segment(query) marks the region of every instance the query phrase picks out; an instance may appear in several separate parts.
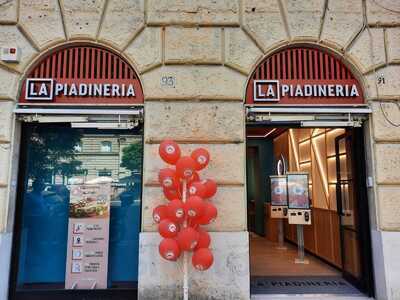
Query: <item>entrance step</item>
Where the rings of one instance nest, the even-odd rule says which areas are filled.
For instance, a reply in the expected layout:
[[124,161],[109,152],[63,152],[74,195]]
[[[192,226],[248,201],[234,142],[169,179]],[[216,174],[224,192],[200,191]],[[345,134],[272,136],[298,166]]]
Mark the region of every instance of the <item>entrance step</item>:
[[290,294],[292,295],[286,294],[256,294],[258,295],[253,295],[251,296],[251,300],[319,300],[323,299],[324,300],[373,300],[373,298],[371,298],[361,295],[342,295],[320,294],[306,294],[296,295]]

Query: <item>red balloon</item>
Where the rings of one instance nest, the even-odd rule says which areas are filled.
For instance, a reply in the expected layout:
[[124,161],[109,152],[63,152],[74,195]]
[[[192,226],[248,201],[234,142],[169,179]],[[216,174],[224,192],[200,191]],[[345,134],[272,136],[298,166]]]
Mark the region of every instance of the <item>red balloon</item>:
[[181,153],[181,151],[177,143],[171,140],[165,140],[160,144],[159,149],[159,154],[162,159],[166,162],[173,165],[177,162],[180,157]]
[[165,188],[164,186],[163,190],[164,196],[170,201],[174,200],[175,199],[180,199],[181,197],[181,193],[177,190],[173,188]]
[[216,193],[217,189],[217,185],[215,181],[210,179],[209,179],[202,181],[206,189],[204,198],[209,198],[213,197]]
[[211,239],[209,233],[204,230],[200,228],[197,229],[197,230],[199,233],[199,238],[198,243],[195,249],[196,250],[200,249],[201,248],[208,248],[211,242]]
[[177,242],[175,239],[167,238],[161,241],[159,245],[159,252],[162,257],[167,260],[171,261],[175,261],[179,258],[181,251]]
[[214,260],[213,255],[210,249],[206,248],[201,248],[197,250],[193,253],[192,260],[192,264],[197,270],[204,271],[210,268],[213,263]]
[[175,222],[180,223],[184,221],[185,215],[184,205],[182,201],[178,199],[173,199],[175,200],[170,201],[167,206],[167,211],[169,219],[170,219]]
[[176,172],[172,169],[166,168],[159,170],[159,181],[162,187],[167,188],[174,188],[178,186],[179,185],[179,181],[176,175]]
[[158,230],[161,236],[165,238],[173,238],[177,236],[179,229],[179,225],[172,221],[168,219],[164,219],[159,223]]
[[196,218],[188,218],[188,226],[194,228],[196,231],[199,228],[200,224],[198,223]]
[[209,224],[214,221],[217,217],[218,213],[217,212],[217,208],[211,202],[207,201],[206,203],[205,201],[205,208],[204,212],[202,216],[196,219],[196,221],[198,224],[205,225]]
[[206,208],[205,203],[202,198],[201,198],[197,196],[190,196],[186,202],[184,206],[186,215],[190,218],[197,218],[201,217],[204,213]]
[[194,160],[190,157],[186,156],[183,156],[177,161],[176,166],[176,172],[177,174],[180,178],[189,179],[192,177],[195,171],[196,164]]
[[153,220],[157,223],[159,223],[164,219],[168,217],[168,213],[167,206],[165,205],[160,205],[155,208],[154,208],[152,216],[153,216]]
[[191,153],[191,157],[192,157],[196,164],[196,170],[199,170],[203,169],[208,165],[210,157],[209,153],[206,149],[202,148],[197,148]]
[[200,177],[198,173],[197,172],[193,172],[193,174],[191,178],[187,179],[187,183],[188,185],[194,182],[200,181]]
[[206,188],[201,182],[197,181],[192,183],[188,186],[189,195],[194,196],[198,196],[202,198],[204,198],[206,192]]
[[190,227],[186,227],[188,228],[184,228],[180,231],[179,232],[177,236],[177,241],[181,250],[188,251],[193,250],[197,245],[200,234],[194,229]]

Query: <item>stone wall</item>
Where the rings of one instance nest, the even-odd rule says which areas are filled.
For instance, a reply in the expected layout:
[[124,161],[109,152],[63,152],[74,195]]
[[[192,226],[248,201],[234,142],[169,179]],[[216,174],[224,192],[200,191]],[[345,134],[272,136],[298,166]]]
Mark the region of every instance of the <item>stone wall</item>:
[[[367,99],[373,109],[371,124],[373,164],[371,170],[375,186],[377,230],[400,231],[397,202],[400,195],[400,127],[399,104],[400,99],[400,5],[398,0],[189,0],[98,0],[90,1],[68,0],[0,0],[0,46],[19,46],[23,53],[19,64],[0,63],[0,233],[11,228],[12,219],[7,217],[15,199],[10,197],[12,141],[15,122],[11,112],[17,98],[19,85],[29,65],[42,53],[53,46],[76,41],[86,41],[107,45],[128,59],[140,74],[145,94],[145,128],[143,220],[141,247],[148,248],[156,239],[155,226],[148,220],[153,206],[161,201],[160,189],[155,186],[156,167],[161,163],[152,159],[160,141],[167,137],[184,144],[183,149],[189,150],[201,145],[209,146],[213,160],[206,175],[217,179],[220,189],[215,201],[220,212],[218,222],[210,226],[216,247],[220,247],[224,240],[236,239],[237,251],[232,249],[232,255],[241,255],[248,252],[246,225],[244,111],[243,102],[246,79],[256,62],[279,47],[296,43],[307,43],[329,48],[351,65],[364,86]],[[246,299],[249,295],[248,279],[218,287],[219,295],[231,295],[232,291],[237,291],[238,299]],[[217,268],[225,277],[234,274],[227,261],[228,256],[222,256]],[[199,278],[197,284],[209,298],[216,287]],[[148,262],[155,254],[151,251],[141,251],[141,262]],[[140,288],[144,290],[150,287],[143,283],[150,273],[141,272]],[[173,77],[173,85],[161,85],[162,77]],[[165,262],[157,259],[153,263],[162,268],[170,268]],[[178,278],[181,274],[171,268],[169,275]]]

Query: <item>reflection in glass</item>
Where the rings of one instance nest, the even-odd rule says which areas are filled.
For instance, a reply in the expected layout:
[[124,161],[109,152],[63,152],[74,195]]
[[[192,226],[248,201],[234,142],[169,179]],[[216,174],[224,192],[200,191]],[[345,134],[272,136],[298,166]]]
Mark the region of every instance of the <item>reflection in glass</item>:
[[112,143],[109,141],[105,141],[101,142],[101,152],[111,152]]
[[28,126],[25,132],[26,160],[22,215],[22,224],[18,276],[18,288],[64,288],[68,229],[68,216],[70,196],[70,188],[72,184],[83,184],[101,179],[103,177],[111,178],[113,191],[111,201],[108,270],[108,287],[133,285],[137,279],[138,257],[138,238],[140,227],[141,178],[142,166],[142,140],[141,131],[78,129],[53,124],[49,126]]

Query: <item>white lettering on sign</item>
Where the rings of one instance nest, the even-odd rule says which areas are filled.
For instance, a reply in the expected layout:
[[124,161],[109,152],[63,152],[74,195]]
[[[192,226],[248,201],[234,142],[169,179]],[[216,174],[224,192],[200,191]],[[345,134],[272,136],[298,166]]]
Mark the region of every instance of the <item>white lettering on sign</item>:
[[281,84],[276,80],[254,80],[254,101],[279,101],[281,96],[286,97],[357,97],[360,95],[356,84],[285,84]]
[[53,96],[78,97],[135,97],[135,90],[133,84],[102,83],[81,83],[77,84],[73,83],[54,83],[54,79],[42,79],[36,78],[32,79],[30,78],[26,80],[26,94],[25,96],[26,100],[53,100]]
[[34,79],[27,79],[26,82],[26,89],[25,98],[28,100],[42,100],[51,101],[53,98],[53,91],[54,83],[53,79],[43,78],[36,78]]
[[254,101],[279,101],[280,99],[280,95],[281,91],[280,90],[279,81],[277,80],[255,80],[254,83]]
[[[336,85],[332,84],[324,85],[291,85],[281,84],[281,93],[282,97],[286,96],[295,97],[356,97],[360,95],[355,84],[351,85]],[[268,85],[268,89],[269,91],[272,85]]]

